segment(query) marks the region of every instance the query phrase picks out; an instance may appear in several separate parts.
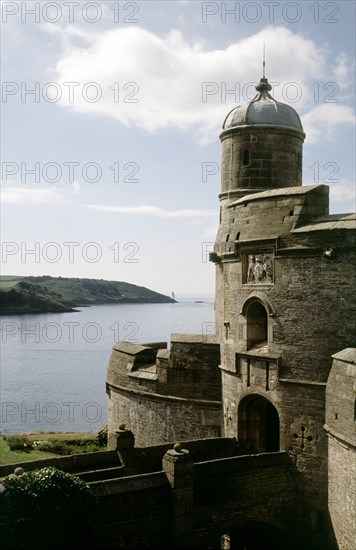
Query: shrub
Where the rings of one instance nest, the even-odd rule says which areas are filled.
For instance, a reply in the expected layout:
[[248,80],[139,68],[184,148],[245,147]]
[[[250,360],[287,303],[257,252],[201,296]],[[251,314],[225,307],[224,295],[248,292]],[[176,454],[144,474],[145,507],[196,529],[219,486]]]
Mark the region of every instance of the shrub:
[[32,448],[32,443],[27,436],[23,435],[15,435],[11,436],[5,436],[4,438],[11,451],[16,451],[18,450],[30,452]]
[[101,449],[98,442],[92,439],[78,439],[72,440],[53,440],[49,441],[45,440],[36,441],[33,443],[33,447],[40,451],[48,452],[61,455],[66,455],[97,451]]
[[214,263],[215,264],[220,264],[221,262],[221,257],[215,252],[210,252],[209,255],[209,261]]
[[72,452],[70,447],[67,442],[56,440],[48,441],[44,440],[42,441],[36,441],[33,445],[37,450],[61,455],[68,455]]
[[88,485],[77,477],[48,466],[40,470],[25,473],[19,476],[13,475],[8,476],[2,480],[0,496],[1,523],[5,524],[5,548],[22,548],[27,549],[48,548],[48,540],[51,540],[51,548],[68,548],[68,540],[75,547],[86,538],[85,533],[89,535],[95,508],[95,498]]
[[75,446],[71,447],[71,454],[81,454],[100,451],[102,450],[102,448],[99,444],[95,442],[91,442],[90,444],[82,445]]

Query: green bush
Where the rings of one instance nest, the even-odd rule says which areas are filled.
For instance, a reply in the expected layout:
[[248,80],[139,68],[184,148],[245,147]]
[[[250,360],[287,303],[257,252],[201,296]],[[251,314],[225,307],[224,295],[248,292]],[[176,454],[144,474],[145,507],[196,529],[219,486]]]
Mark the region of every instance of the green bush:
[[33,442],[33,447],[40,451],[54,453],[54,454],[65,455],[75,454],[89,452],[94,452],[100,450],[100,447],[98,442],[92,439],[74,439],[72,440],[41,440]]
[[215,264],[220,264],[221,262],[221,257],[215,252],[210,252],[209,255],[209,261],[214,263]]
[[36,549],[41,548],[79,548],[90,533],[96,503],[94,495],[88,485],[77,477],[51,467],[25,473],[19,476],[11,475],[1,480],[0,497],[1,522],[4,528],[4,548],[10,548]]
[[72,453],[71,449],[67,442],[60,441],[56,440],[49,441],[43,440],[45,441],[38,441],[34,442],[33,447],[40,451],[52,453],[62,455],[68,455]]
[[91,444],[81,445],[71,447],[71,454],[80,454],[92,452],[102,451],[102,448],[98,443],[94,442],[89,443]]
[[30,452],[32,448],[32,443],[27,436],[23,435],[13,435],[11,436],[5,436],[4,438],[11,451],[16,451],[18,450]]

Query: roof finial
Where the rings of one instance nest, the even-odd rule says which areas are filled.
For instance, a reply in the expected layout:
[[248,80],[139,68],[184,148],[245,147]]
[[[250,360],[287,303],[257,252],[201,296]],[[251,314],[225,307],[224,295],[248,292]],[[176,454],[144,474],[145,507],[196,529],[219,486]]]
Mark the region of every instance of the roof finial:
[[260,81],[260,83],[256,86],[256,90],[259,92],[264,93],[268,93],[272,88],[272,87],[268,82],[267,78],[265,76],[265,43],[263,43],[263,76]]

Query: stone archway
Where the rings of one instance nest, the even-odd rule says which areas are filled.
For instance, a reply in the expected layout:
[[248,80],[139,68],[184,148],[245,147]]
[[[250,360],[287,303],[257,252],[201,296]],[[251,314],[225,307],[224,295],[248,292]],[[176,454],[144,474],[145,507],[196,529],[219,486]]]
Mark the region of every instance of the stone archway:
[[286,548],[293,549],[295,548],[289,536],[278,528],[270,524],[259,522],[247,522],[244,526],[237,528],[231,530],[227,538],[227,545],[225,542],[225,549],[232,550],[285,550]]
[[272,403],[264,397],[256,394],[252,394],[243,398],[239,405],[238,412],[238,438],[241,454],[249,454],[279,451],[280,439],[280,425],[278,412]]

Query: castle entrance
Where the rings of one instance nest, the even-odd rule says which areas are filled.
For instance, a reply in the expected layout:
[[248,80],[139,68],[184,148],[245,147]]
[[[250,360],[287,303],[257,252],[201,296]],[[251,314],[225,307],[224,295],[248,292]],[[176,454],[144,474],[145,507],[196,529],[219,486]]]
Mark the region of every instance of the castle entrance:
[[256,522],[251,522],[244,526],[244,527],[233,529],[226,535],[222,539],[221,549],[226,550],[284,550],[287,548],[293,549],[294,547],[288,536],[279,529],[272,525]]
[[239,406],[238,413],[238,439],[240,447],[241,454],[249,454],[279,451],[279,442],[280,426],[278,412],[271,402],[259,395],[249,395],[242,400]]

